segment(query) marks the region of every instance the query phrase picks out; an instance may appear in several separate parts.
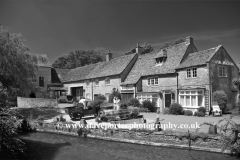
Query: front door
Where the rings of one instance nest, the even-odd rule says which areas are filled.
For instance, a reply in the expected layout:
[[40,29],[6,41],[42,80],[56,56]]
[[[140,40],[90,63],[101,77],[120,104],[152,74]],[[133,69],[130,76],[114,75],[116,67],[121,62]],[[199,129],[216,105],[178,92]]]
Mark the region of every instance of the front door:
[[165,108],[169,108],[171,104],[171,94],[165,94]]

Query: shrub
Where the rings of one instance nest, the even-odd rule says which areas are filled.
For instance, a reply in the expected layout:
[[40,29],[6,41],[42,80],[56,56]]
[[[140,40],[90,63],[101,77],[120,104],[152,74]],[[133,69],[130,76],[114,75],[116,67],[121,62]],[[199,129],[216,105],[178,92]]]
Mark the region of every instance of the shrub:
[[150,100],[145,100],[145,102],[144,100],[142,104],[143,108],[147,108],[150,112],[156,112],[156,103],[154,102],[148,101]]
[[96,97],[96,99],[104,101],[106,100],[106,97],[102,94],[98,94]]
[[201,112],[205,114],[206,112],[206,111],[205,107],[199,107],[198,110],[198,112]]
[[185,110],[184,115],[188,116],[192,116],[193,114],[194,113],[190,110]]
[[138,99],[137,98],[133,98],[129,100],[128,105],[130,106],[139,107],[141,105]]
[[120,105],[120,109],[127,109],[128,107],[127,103],[126,102],[122,102]]
[[67,97],[65,96],[61,96],[58,98],[58,102],[61,103],[67,103]]
[[139,112],[149,112],[148,108],[146,108],[140,107],[139,110]]
[[194,116],[201,117],[205,117],[205,113],[201,112],[198,112],[198,111],[194,113]]
[[180,104],[176,103],[172,103],[169,109],[170,114],[177,115],[181,115],[183,111],[183,108]]
[[214,92],[213,93],[213,101],[216,101],[218,104],[221,110],[224,111],[225,106],[226,108],[227,101],[227,97],[226,93],[222,90],[218,90]]
[[163,114],[165,115],[166,114],[170,114],[169,108],[163,108]]
[[100,107],[100,106],[104,101],[100,99],[98,99],[94,100],[91,104],[91,107],[97,107],[95,108],[99,107]]

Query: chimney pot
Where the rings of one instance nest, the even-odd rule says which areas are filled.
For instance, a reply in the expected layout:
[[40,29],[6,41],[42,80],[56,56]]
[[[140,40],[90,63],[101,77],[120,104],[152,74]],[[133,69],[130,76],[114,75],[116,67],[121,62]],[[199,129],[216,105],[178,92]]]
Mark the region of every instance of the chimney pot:
[[112,59],[112,55],[113,55],[110,51],[110,49],[106,55],[106,61],[110,61]]
[[138,42],[137,45],[136,49],[135,49],[137,54],[141,54],[142,52],[142,48],[139,44]]
[[186,42],[190,43],[191,45],[193,42],[193,38],[189,36],[187,37],[186,38]]

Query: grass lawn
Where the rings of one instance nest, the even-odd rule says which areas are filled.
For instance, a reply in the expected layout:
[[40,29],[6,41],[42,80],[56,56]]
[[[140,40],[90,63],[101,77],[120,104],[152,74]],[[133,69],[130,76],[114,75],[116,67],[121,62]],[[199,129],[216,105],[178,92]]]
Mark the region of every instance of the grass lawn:
[[[169,124],[169,123],[173,124],[177,124],[178,127],[179,127],[180,124],[186,124],[189,126],[191,126],[191,124],[197,124],[195,123],[201,124],[205,122],[213,122],[218,123],[219,120],[225,118],[229,117],[231,115],[225,115],[217,117],[208,116],[204,117],[187,116],[181,115],[160,115],[160,119],[165,119],[161,122],[164,124]],[[156,120],[157,114],[155,113],[141,113],[147,121],[147,123],[152,122],[153,122]],[[209,128],[209,126],[205,125],[200,127],[199,132],[202,132],[207,133]],[[187,131],[187,130],[191,131],[195,131],[195,129],[193,128],[186,128],[182,129],[182,128],[177,128],[176,130],[181,131]],[[236,123],[240,123],[240,116],[236,117],[233,118],[233,119]]]

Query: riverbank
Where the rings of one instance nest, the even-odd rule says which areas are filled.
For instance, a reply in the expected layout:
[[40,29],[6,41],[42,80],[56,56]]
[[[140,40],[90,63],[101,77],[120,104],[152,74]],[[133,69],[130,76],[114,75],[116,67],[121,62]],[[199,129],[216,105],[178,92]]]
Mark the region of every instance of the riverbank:
[[[110,129],[104,130],[106,129],[97,128],[99,129],[92,129],[88,130],[87,137],[91,138],[111,141],[120,142],[124,142],[136,144],[141,144],[155,146],[170,147],[186,149],[194,150],[207,151],[221,153],[221,149],[222,145],[220,136],[213,136],[202,133],[196,133],[190,132],[190,135],[186,134],[187,133],[161,131],[159,132],[155,131],[137,130],[139,131],[134,130],[120,129]],[[33,126],[38,130],[36,131],[43,132],[52,133],[65,135],[78,136],[78,128],[68,128],[63,125],[59,126],[52,124],[41,124],[35,123]],[[230,155],[230,151],[227,150],[223,152]]]

